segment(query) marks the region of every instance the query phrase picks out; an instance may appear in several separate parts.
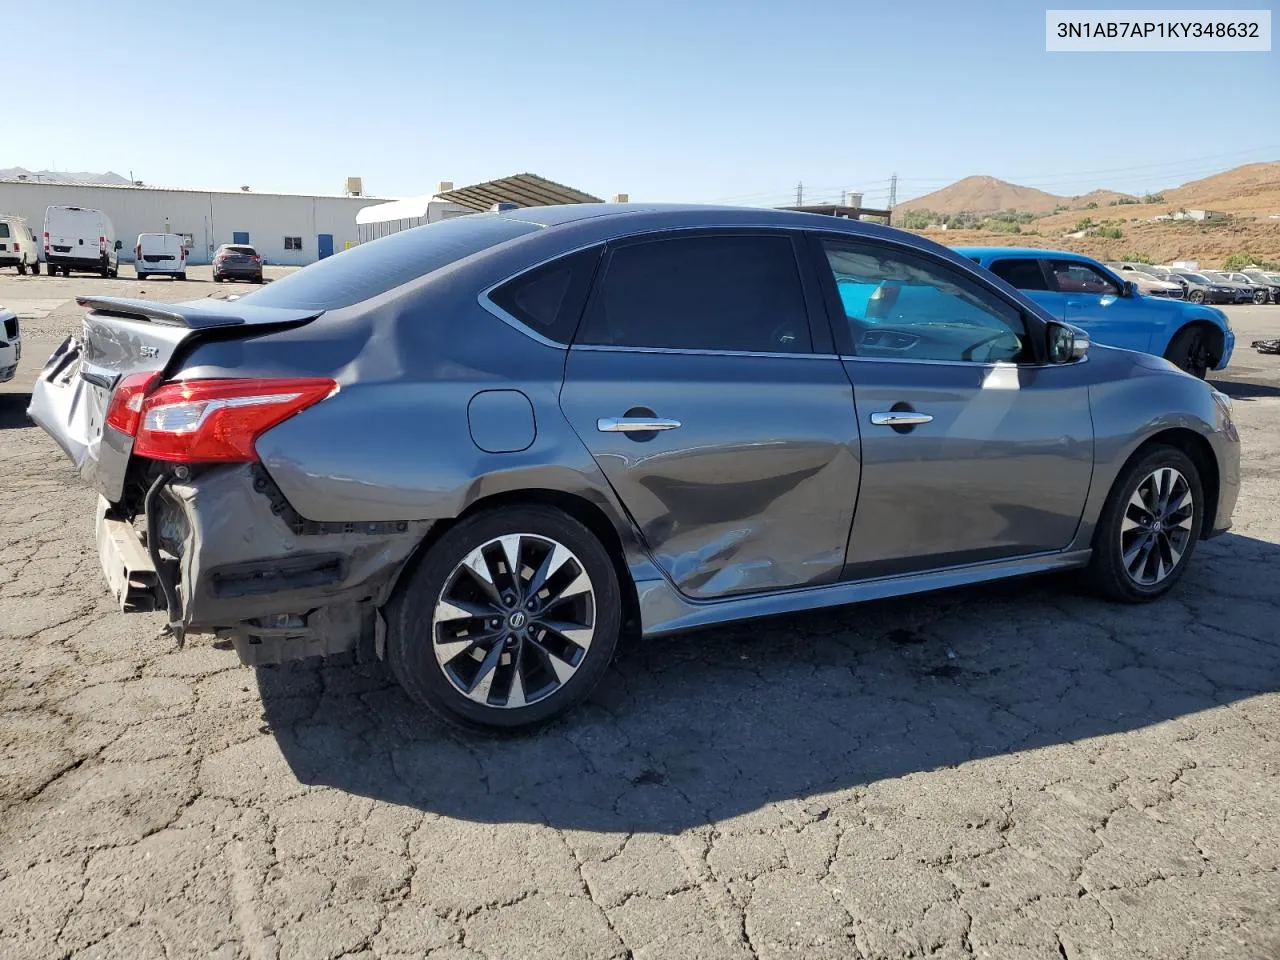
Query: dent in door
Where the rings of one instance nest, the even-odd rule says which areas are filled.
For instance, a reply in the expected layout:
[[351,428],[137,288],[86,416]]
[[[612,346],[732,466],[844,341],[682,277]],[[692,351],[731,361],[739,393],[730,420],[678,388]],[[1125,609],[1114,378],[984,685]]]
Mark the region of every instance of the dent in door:
[[[638,354],[591,350],[572,350],[561,397],[561,407],[633,519],[657,564],[686,596],[705,598],[831,582],[841,570],[858,481],[857,431],[849,382],[836,359],[766,358],[736,355]],[[619,417],[639,407],[680,423],[679,429],[633,434],[599,431],[600,418]]]

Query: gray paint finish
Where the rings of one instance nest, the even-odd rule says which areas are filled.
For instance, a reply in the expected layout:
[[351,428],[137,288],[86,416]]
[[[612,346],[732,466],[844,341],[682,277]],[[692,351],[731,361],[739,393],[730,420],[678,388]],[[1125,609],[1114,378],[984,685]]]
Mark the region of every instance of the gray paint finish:
[[[1086,563],[1094,526],[1119,471],[1142,444],[1161,433],[1204,445],[1221,482],[1212,531],[1228,526],[1239,486],[1238,438],[1205,385],[1155,358],[1095,346],[1085,360],[1058,366],[901,363],[866,359],[572,348],[536,338],[478,296],[505,279],[575,249],[656,231],[744,227],[845,234],[935,257],[1022,309],[1035,336],[1049,319],[1041,308],[963,258],[928,240],[856,222],[776,211],[593,206],[589,209],[519,210],[510,215],[543,228],[306,323],[184,332],[170,352],[169,373],[189,377],[326,376],[339,382],[339,392],[259,437],[261,463],[293,510],[308,521],[339,524],[404,523],[421,532],[499,497],[553,494],[575,498],[613,527],[647,634]],[[288,554],[282,520],[254,512],[254,549],[240,546],[245,530],[211,514],[198,523],[206,556],[259,560]],[[649,436],[600,432],[597,421],[637,409],[680,421],[680,427]],[[366,572],[352,590],[393,583],[415,544],[386,543],[384,570]],[[904,404],[935,418],[904,433],[870,423],[870,416]],[[97,450],[50,413],[41,422],[68,449],[93,460]],[[121,320],[101,323],[99,355],[119,338],[121,368],[135,361]],[[199,515],[206,478],[195,476],[182,502]],[[250,488],[233,495],[219,486],[207,494],[209,504],[262,497]],[[31,409],[50,410],[51,389],[40,383]],[[269,600],[218,615],[265,614]],[[309,598],[322,609],[333,595],[321,590]],[[338,552],[356,560],[355,547],[335,542]],[[342,253],[312,269],[342,263]]]

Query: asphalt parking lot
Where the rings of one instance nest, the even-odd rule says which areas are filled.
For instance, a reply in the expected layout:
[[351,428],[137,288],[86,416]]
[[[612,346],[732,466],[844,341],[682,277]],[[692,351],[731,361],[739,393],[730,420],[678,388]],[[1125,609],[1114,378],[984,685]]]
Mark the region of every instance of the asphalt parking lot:
[[104,590],[93,538],[90,495],[51,440],[24,418],[31,382],[51,350],[80,323],[73,295],[87,290],[168,300],[249,292],[250,285],[215,286],[192,270],[192,281],[0,276],[0,300],[23,318],[25,348],[18,378],[0,388],[0,958],[177,958],[752,958],[794,957],[1277,958],[1280,940],[1280,357],[1254,353],[1250,340],[1280,335],[1280,306],[1231,308],[1238,356],[1218,385],[1235,397],[1246,478],[1232,533],[1202,545],[1173,597],[1146,607],[1116,607],[1081,595],[1070,578],[1048,578],[734,626],[640,645],[622,657],[587,707],[535,738],[475,741],[442,731],[375,668],[310,662],[253,671],[205,636],[178,652],[162,635],[159,615],[120,615]]

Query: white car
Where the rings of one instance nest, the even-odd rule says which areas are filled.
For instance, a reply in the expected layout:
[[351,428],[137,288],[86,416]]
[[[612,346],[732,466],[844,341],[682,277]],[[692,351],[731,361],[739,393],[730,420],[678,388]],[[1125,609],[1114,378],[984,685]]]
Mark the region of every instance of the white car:
[[98,273],[104,277],[115,277],[118,272],[118,253],[122,243],[115,239],[115,230],[110,218],[101,210],[71,206],[50,206],[46,210],[43,231],[43,241],[46,265],[50,276],[55,276],[59,270],[68,278],[72,270]]
[[186,280],[186,268],[187,253],[184,238],[178,234],[164,233],[145,233],[139,235],[135,247],[135,272],[139,280],[158,274],[166,275],[179,280]]
[[0,382],[11,380],[15,376],[21,355],[21,338],[18,318],[14,312],[0,305]]
[[19,274],[25,275],[29,268],[34,275],[39,273],[39,251],[36,239],[23,217],[11,215],[0,215],[0,267],[15,266]]

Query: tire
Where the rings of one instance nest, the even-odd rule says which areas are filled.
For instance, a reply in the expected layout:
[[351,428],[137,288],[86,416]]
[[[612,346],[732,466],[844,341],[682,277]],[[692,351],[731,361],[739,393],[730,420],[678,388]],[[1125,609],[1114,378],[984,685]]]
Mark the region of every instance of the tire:
[[1174,336],[1165,352],[1164,357],[1186,372],[1201,379],[1206,379],[1210,364],[1208,336],[1202,327],[1191,325],[1180,330]]
[[40,262],[37,260],[30,265],[31,272],[33,276],[38,276],[40,273]]
[[1187,294],[1187,300],[1196,303],[1203,303],[1205,300],[1205,295],[1203,291],[1193,290]]
[[1267,303],[1269,299],[1268,291],[1264,290],[1259,290],[1254,293],[1253,302],[1258,305],[1262,305]]
[[[451,725],[473,732],[524,732],[546,724],[586,697],[602,678],[614,655],[622,624],[621,594],[614,565],[605,547],[584,525],[558,510],[541,506],[515,506],[479,513],[452,527],[406,572],[387,611],[387,656],[392,673],[411,697]],[[528,607],[542,591],[522,603],[521,597],[551,563],[557,563],[545,580],[553,591],[564,591],[560,599],[541,609]],[[446,611],[463,612],[455,603],[484,612],[483,616],[446,617]],[[542,616],[566,630],[577,624],[570,637],[544,628]],[[451,643],[470,644],[450,650],[439,642],[441,637],[460,637]],[[513,542],[518,558],[514,565],[505,560]],[[508,565],[521,572],[514,580],[508,580]]]
[[24,276],[27,274],[27,266],[25,262],[19,261],[16,266],[18,274]]
[[[1114,485],[1095,529],[1092,555],[1086,576],[1094,590],[1110,600],[1133,603],[1148,602],[1166,594],[1183,577],[1203,528],[1204,496],[1198,469],[1187,455],[1175,447],[1159,445],[1125,467]],[[1149,554],[1138,544],[1145,539],[1154,543]],[[1159,566],[1172,560],[1171,567],[1164,573]],[[1163,491],[1152,483],[1164,484],[1168,480],[1170,486]],[[1186,515],[1186,495],[1190,496],[1190,516]],[[1134,551],[1132,560],[1126,563],[1126,550]],[[1160,504],[1172,504],[1176,509],[1168,510]],[[1152,518],[1151,504],[1160,515]]]
[[99,271],[101,278],[109,278],[111,274],[110,269],[104,268]]
[[264,283],[264,278],[260,275],[253,279],[254,284],[260,284]]
[[221,276],[215,272],[213,275],[213,282],[219,283],[223,282]]
[[139,281],[143,281],[147,279],[149,275],[145,273],[138,272],[136,275],[136,279]]
[[187,281],[187,274],[183,271],[175,275],[175,279],[182,281]]

